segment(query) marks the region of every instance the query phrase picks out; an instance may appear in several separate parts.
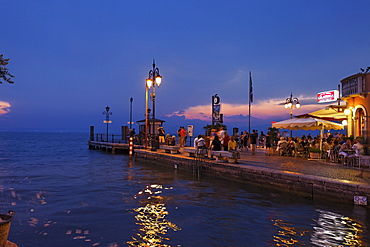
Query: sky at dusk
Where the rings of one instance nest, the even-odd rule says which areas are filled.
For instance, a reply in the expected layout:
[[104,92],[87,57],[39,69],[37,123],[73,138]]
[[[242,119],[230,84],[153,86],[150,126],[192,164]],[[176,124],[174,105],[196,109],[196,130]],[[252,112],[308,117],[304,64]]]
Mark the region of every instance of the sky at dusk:
[[290,93],[299,98],[302,108],[293,111],[293,115],[303,114],[325,107],[315,101],[318,92],[337,89],[340,80],[370,66],[370,21],[369,12],[370,2],[366,0],[302,0],[278,1],[274,0],[186,1],[161,0],[157,1],[99,1],[95,0],[35,1],[20,1],[2,0],[1,4],[2,34],[0,41],[0,53],[11,60],[7,67],[14,76],[14,84],[4,83],[0,85],[0,131],[28,130],[47,131],[89,131],[89,126],[95,126],[96,132],[104,132],[105,107],[110,106],[112,111],[110,132],[119,134],[121,125],[128,125],[130,114],[130,98],[133,98],[133,121],[145,119],[145,82],[154,59],[163,77],[161,86],[157,89],[156,118],[165,120],[164,126],[168,133],[175,133],[179,126],[195,125],[194,134],[203,133],[202,127],[211,123],[211,111],[212,95],[217,94],[221,97],[221,111],[224,115],[224,123],[230,130],[236,126],[241,130],[248,130],[249,70],[252,74],[254,99],[251,109],[251,129],[267,130],[271,122],[289,119],[289,112],[282,106]]

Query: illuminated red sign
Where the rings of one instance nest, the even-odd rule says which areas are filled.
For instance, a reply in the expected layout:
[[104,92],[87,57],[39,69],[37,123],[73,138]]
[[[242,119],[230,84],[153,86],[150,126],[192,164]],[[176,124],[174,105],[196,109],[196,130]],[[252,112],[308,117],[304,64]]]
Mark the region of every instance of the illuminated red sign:
[[332,91],[327,91],[318,93],[317,96],[317,102],[319,103],[323,103],[330,102],[338,100],[339,95],[339,91],[337,90],[330,90]]

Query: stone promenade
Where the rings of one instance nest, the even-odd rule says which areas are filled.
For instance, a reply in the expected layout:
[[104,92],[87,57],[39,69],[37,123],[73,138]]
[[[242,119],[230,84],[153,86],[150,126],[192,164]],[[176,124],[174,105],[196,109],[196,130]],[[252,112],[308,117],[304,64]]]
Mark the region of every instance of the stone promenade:
[[310,160],[300,157],[281,156],[275,155],[267,156],[265,150],[261,148],[257,148],[255,155],[251,155],[251,151],[241,151],[241,159],[238,160],[239,164],[227,163],[211,160],[207,158],[201,159],[189,157],[182,147],[179,154],[169,154],[160,149],[156,151],[140,150],[135,150],[135,157],[142,158],[176,169],[181,169],[191,171],[198,171],[205,175],[211,175],[230,180],[249,183],[259,186],[272,187],[279,188],[290,193],[295,193],[313,197],[326,197],[331,196],[333,199],[348,203],[353,203],[355,196],[364,196],[370,199],[370,169],[366,167],[361,168],[344,166],[340,164],[328,162],[323,160]]

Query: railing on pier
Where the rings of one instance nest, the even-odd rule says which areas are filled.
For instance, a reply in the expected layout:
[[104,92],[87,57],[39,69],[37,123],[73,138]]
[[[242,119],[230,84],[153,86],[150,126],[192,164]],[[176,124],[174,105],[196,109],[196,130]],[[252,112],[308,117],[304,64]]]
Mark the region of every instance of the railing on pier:
[[122,137],[122,135],[114,134],[108,135],[104,134],[100,134],[96,133],[98,134],[94,134],[94,137],[92,141],[106,142],[113,143],[128,143],[129,139],[129,137]]
[[[123,136],[120,134],[113,134],[109,135],[97,133],[90,137],[91,142],[92,141],[102,142],[113,143],[121,143],[128,144],[129,142],[130,136]],[[143,143],[142,137],[141,139],[139,136],[140,135],[135,135],[133,141],[134,145],[142,145]]]

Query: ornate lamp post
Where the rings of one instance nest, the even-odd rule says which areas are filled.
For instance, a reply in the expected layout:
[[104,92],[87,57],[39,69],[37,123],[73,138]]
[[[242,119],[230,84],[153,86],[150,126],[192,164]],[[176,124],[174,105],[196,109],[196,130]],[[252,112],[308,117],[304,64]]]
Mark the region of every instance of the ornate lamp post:
[[[159,70],[156,66],[155,64],[155,60],[153,58],[153,65],[152,63],[153,68],[149,71],[149,75],[147,80],[146,78],[146,84],[148,88],[148,91],[151,87],[152,88],[152,92],[150,95],[150,97],[153,103],[152,115],[152,119],[154,120],[155,119],[155,109],[156,91],[156,86],[158,86],[158,89],[161,84],[162,76],[160,76]],[[156,133],[155,132],[155,130],[154,121],[153,122],[153,130],[152,134]]]
[[106,106],[105,111],[102,113],[106,115],[106,120],[103,122],[106,123],[107,126],[106,131],[107,143],[108,141],[108,129],[109,123],[111,123],[113,122],[109,120],[109,116],[112,115],[112,112],[110,112],[110,107],[108,106]]
[[[292,93],[291,93],[290,97],[286,99],[285,108],[286,109],[290,110],[290,119],[292,119],[292,110],[294,109],[298,109],[300,108],[300,104],[298,98],[293,98]],[[292,137],[292,130],[290,130],[290,137]]]

